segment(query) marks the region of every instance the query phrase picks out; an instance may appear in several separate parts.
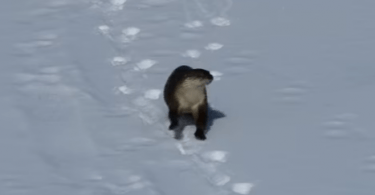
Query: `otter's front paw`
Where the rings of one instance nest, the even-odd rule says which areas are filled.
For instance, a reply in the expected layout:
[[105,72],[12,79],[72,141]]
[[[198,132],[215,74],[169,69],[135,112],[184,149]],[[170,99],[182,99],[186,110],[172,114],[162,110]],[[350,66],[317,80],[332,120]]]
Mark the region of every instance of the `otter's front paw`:
[[175,129],[178,125],[177,123],[171,123],[169,127],[169,130],[171,130]]

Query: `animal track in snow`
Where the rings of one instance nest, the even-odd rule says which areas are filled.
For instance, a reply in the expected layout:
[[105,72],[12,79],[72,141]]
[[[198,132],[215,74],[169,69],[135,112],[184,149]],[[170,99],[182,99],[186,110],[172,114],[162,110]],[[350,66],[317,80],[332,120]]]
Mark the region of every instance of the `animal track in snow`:
[[161,94],[161,90],[157,89],[152,89],[147,91],[146,91],[144,95],[145,97],[145,98],[154,100],[159,99],[159,98]]
[[110,2],[114,5],[119,6],[120,5],[124,5],[127,0],[110,0]]
[[308,86],[302,83],[297,83],[292,85],[291,85],[288,87],[283,88],[277,91],[279,95],[278,100],[279,101],[286,103],[298,103],[302,101],[304,95],[308,92]]
[[199,58],[201,54],[200,51],[196,50],[188,50],[182,54],[183,57],[198,58]]
[[129,27],[127,28],[123,30],[122,29],[121,42],[126,43],[128,43],[136,39],[136,36],[139,34],[140,30],[139,28],[135,27]]
[[355,124],[355,120],[359,117],[356,114],[352,113],[345,113],[334,116],[333,119],[328,121],[323,124],[325,131],[324,135],[329,138],[345,138],[354,137],[361,138],[366,137],[366,133],[365,130],[359,127]]
[[306,90],[300,88],[292,87],[287,87],[280,90],[279,91],[279,92],[282,96],[282,100],[285,101],[298,101],[300,100],[300,96],[305,93]]
[[212,184],[216,186],[223,186],[229,182],[230,182],[231,178],[231,177],[217,170],[216,165],[217,164],[212,163],[208,163],[203,161],[196,155],[192,155],[193,159],[192,159],[198,167],[200,172],[201,173],[202,173],[205,178]]
[[143,70],[145,70],[150,68],[156,64],[157,62],[153,60],[148,59],[144,59],[146,60],[143,60],[136,64],[136,67],[134,67],[134,70],[138,71]]
[[123,9],[125,4],[127,0],[110,0],[111,6],[112,4],[111,9],[113,11],[118,11]]
[[341,121],[329,121],[324,124],[324,126],[328,129],[325,133],[325,137],[326,136],[330,138],[342,138],[347,137],[349,132],[346,131],[345,128],[346,123]]
[[129,60],[127,58],[119,56],[114,57],[111,61],[111,63],[114,67],[115,66],[125,65]]
[[199,166],[206,175],[206,177],[210,183],[211,183],[217,186],[222,186],[226,184],[231,180],[230,176],[227,175],[217,170],[216,166],[219,165],[216,163],[223,163],[227,161],[227,155],[228,153],[224,151],[210,151],[204,153],[200,155],[201,157],[199,158],[195,156],[194,159],[195,163]]
[[207,152],[203,154],[203,157],[207,160],[213,161],[215,162],[219,162],[223,163],[227,161],[227,152],[223,151],[209,151],[211,152]]
[[98,27],[99,30],[102,34],[107,35],[108,35],[110,30],[110,27],[106,25],[101,25],[99,26]]
[[350,120],[354,119],[356,115],[347,113],[345,114],[341,114],[333,117],[333,120],[328,121],[323,124],[324,126],[327,130],[325,133],[326,136],[332,138],[343,138],[349,136],[350,131],[349,130]]
[[118,87],[116,91],[117,94],[120,93],[127,95],[133,93],[134,90],[133,90],[129,88],[125,85]]
[[[181,154],[190,156],[192,160],[196,166],[200,174],[207,179],[207,181],[216,186],[223,186],[231,181],[231,177],[217,170],[217,165],[221,163],[226,162],[227,158],[227,152],[223,151],[211,151],[201,154],[200,153],[201,147],[204,143],[199,142],[194,139],[196,138],[190,138],[190,136],[184,136],[183,135],[184,139],[176,143],[176,146],[181,153]],[[184,132],[189,131],[190,127],[185,127]],[[164,125],[167,126],[168,124]]]
[[114,41],[113,40],[113,38],[110,33],[111,30],[109,26],[105,25],[101,25],[97,27],[99,28],[98,29],[100,33],[101,34],[110,40]]
[[208,44],[205,48],[207,50],[211,50],[212,51],[221,49],[223,46],[222,44],[218,43],[212,43]]
[[249,194],[251,190],[254,186],[254,184],[250,183],[236,183],[232,185],[232,188],[233,192],[244,195]]
[[[187,136],[183,136],[183,140],[180,142],[176,143],[176,146],[182,155],[192,155],[197,153],[201,150],[201,146],[199,144],[190,141],[191,139]],[[183,134],[184,132],[186,135],[186,131],[190,130],[189,129],[189,127],[185,127]]]
[[230,20],[227,19],[222,17],[216,17],[212,19],[211,18],[211,22],[213,25],[220,26],[229,26],[230,24]]
[[[177,147],[183,155],[188,155],[192,157],[192,160],[197,167],[200,174],[202,174],[207,180],[207,181],[216,186],[222,186],[226,184],[232,179],[227,175],[218,171],[216,167],[218,162],[225,162],[227,153],[222,151],[215,151],[207,152],[203,154],[199,154],[200,146],[194,141],[190,142],[188,136],[184,136],[184,140],[176,144]],[[211,162],[205,162],[209,160]]]
[[125,35],[130,36],[136,36],[140,31],[140,29],[136,27],[130,27],[125,29],[121,32]]
[[197,20],[191,22],[185,23],[185,27],[193,29],[194,28],[198,28],[203,26],[203,23],[201,21]]
[[15,77],[17,81],[26,82],[36,82],[54,84],[60,82],[62,79],[60,75],[57,74],[61,71],[61,68],[59,67],[45,67],[38,71],[42,74],[19,73],[17,75],[16,73]]

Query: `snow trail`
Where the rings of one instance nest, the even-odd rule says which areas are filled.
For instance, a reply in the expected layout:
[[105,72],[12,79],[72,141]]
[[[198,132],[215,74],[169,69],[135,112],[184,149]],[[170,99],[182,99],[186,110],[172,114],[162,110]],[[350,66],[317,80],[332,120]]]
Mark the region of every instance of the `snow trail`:
[[[167,130],[167,125],[166,108],[163,101],[162,94],[164,83],[170,72],[182,62],[173,62],[165,65],[165,59],[151,54],[168,47],[164,45],[152,46],[152,42],[158,42],[162,37],[157,38],[154,34],[159,33],[152,26],[157,25],[159,29],[169,29],[183,24],[173,20],[171,15],[181,17],[175,14],[181,10],[181,4],[189,21],[184,25],[189,28],[193,28],[202,26],[202,21],[198,20],[191,21],[194,14],[189,9],[187,4],[193,3],[194,11],[199,10],[208,21],[211,21],[213,25],[221,26],[225,26],[229,25],[229,20],[224,18],[233,1],[226,0],[218,2],[210,2],[215,8],[210,15],[206,7],[210,7],[208,4],[204,5],[199,1],[152,1],[128,2],[124,1],[120,4],[112,2],[111,6],[108,2],[95,1],[93,5],[98,5],[97,10],[103,13],[104,21],[111,21],[111,23],[100,24],[98,28],[107,40],[111,42],[114,48],[123,48],[118,50],[119,56],[113,57],[112,63],[117,66],[121,66],[120,75],[124,83],[118,89],[126,99],[130,100],[132,105],[131,109],[138,113],[138,117],[147,125],[148,125],[162,137],[166,136],[171,139],[168,143],[175,142],[176,147],[182,155],[187,155],[189,164],[193,163],[195,170],[218,190],[214,194],[223,193],[228,194],[232,190],[224,186],[230,182],[231,177],[218,169],[218,166],[225,161],[227,154],[225,151],[209,151],[205,152],[201,151],[205,144],[198,141],[190,137],[190,133],[193,127],[187,126],[184,131],[183,140],[173,140],[173,133]],[[143,28],[136,26],[129,21],[125,22],[120,18],[133,18],[139,14],[131,12],[131,8],[137,7],[145,10],[156,9],[156,4],[160,10],[163,7],[173,7],[177,8],[176,13],[169,11],[163,19],[154,24],[148,23],[150,25]],[[152,79],[154,76],[153,70],[163,67],[161,70],[164,77],[163,83],[152,84]],[[201,51],[188,49],[185,53],[179,56],[195,59],[199,59]],[[214,51],[222,48],[223,44],[214,42],[200,47],[209,51]],[[158,142],[154,139],[144,138],[139,138],[153,145]],[[212,71],[216,81],[224,74],[216,71]],[[166,57],[171,56],[178,57],[179,54],[166,50]],[[143,45],[149,45],[151,48],[144,47],[139,47],[138,42],[143,42]],[[242,193],[247,194],[249,190],[243,189],[245,185],[242,185]],[[178,36],[178,32],[172,31],[170,36]],[[232,191],[237,192],[239,187],[234,187]],[[146,37],[155,37],[147,42]],[[162,65],[156,58],[164,61]],[[172,42],[172,39],[164,42],[165,43]],[[151,85],[154,88],[144,88]],[[147,14],[141,17],[148,18]],[[133,25],[127,27],[123,25]],[[125,106],[130,106],[126,102]],[[223,2],[226,6],[221,5]],[[171,67],[166,69],[166,66]],[[167,10],[174,10],[170,8]],[[125,30],[120,31],[121,28]]]

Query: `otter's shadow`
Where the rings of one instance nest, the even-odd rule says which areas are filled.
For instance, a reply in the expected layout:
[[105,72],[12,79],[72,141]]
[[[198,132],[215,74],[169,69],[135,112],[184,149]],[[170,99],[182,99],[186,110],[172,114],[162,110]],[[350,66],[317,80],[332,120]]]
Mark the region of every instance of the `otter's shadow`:
[[[192,125],[195,126],[195,122],[193,116],[190,114],[185,114],[179,118],[178,124],[180,125],[174,129],[175,135],[175,139],[179,140],[182,139],[183,134],[183,130],[184,130],[186,126]],[[212,108],[209,104],[208,106],[207,113],[208,115],[206,131],[205,133],[207,134],[211,129],[211,127],[216,119],[222,118],[226,116],[223,112],[213,109]]]

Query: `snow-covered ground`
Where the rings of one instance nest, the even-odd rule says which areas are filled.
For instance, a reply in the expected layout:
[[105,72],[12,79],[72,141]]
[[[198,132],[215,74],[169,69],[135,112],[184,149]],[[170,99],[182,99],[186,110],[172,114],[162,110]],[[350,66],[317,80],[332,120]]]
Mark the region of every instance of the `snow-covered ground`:
[[[311,1],[287,0],[87,0],[2,1],[0,8],[1,28],[0,44],[0,195],[222,195],[247,194],[270,195],[375,195],[375,189],[375,0],[319,0]],[[186,126],[181,140],[176,140],[168,129],[167,108],[161,95],[166,79],[174,68],[183,64],[210,70],[216,80],[208,86],[208,98],[211,106],[209,130],[206,142],[194,139],[194,125]]]

